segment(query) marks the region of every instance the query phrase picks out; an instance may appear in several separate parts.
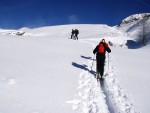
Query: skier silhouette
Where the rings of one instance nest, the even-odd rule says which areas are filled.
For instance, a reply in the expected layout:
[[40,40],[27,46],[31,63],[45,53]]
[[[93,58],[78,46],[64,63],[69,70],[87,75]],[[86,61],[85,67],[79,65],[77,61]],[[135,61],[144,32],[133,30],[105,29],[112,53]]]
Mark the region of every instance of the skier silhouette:
[[78,38],[79,30],[77,29],[75,29],[75,41],[77,39],[78,41]]
[[71,35],[71,39],[74,38],[75,31],[72,29]]
[[103,78],[104,70],[105,56],[106,50],[109,54],[111,51],[111,49],[107,46],[109,45],[105,42],[105,38],[104,40],[103,38],[93,51],[94,55],[96,52],[96,58],[97,64],[96,68],[97,72],[97,76],[96,74],[97,79],[102,79]]

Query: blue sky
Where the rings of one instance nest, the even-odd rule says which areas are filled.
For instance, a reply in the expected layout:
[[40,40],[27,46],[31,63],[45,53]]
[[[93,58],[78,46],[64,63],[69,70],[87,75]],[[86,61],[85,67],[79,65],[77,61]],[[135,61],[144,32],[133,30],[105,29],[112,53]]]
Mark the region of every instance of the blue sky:
[[123,19],[130,15],[140,13],[150,13],[150,1],[148,0],[0,0],[0,28],[7,29],[18,29],[22,27],[27,27],[32,28],[44,26],[60,25],[69,24],[106,24],[112,26],[117,24]]

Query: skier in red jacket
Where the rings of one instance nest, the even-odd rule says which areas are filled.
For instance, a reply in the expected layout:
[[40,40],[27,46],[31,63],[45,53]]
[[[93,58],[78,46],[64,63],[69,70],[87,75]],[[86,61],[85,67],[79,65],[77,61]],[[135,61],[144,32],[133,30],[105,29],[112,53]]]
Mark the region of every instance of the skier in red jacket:
[[106,50],[109,54],[111,51],[111,49],[107,46],[109,45],[105,42],[105,38],[104,40],[103,38],[93,51],[94,55],[96,52],[97,69],[96,67],[97,71],[97,79],[99,79],[103,78],[104,69],[105,57]]

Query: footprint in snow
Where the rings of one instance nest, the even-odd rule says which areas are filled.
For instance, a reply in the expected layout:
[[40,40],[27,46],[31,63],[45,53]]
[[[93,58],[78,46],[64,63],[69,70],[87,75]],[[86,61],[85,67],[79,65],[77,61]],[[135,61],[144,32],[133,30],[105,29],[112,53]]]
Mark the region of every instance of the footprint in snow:
[[7,79],[6,82],[8,85],[15,85],[16,83],[15,79]]

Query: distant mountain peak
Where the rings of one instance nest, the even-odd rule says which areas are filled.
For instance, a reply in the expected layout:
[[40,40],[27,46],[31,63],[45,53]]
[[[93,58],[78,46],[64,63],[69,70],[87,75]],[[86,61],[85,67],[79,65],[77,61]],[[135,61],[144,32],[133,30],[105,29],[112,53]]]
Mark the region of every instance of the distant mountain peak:
[[129,16],[120,22],[118,26],[122,26],[133,22],[138,21],[143,19],[150,18],[150,13],[143,13],[141,14],[136,14]]

